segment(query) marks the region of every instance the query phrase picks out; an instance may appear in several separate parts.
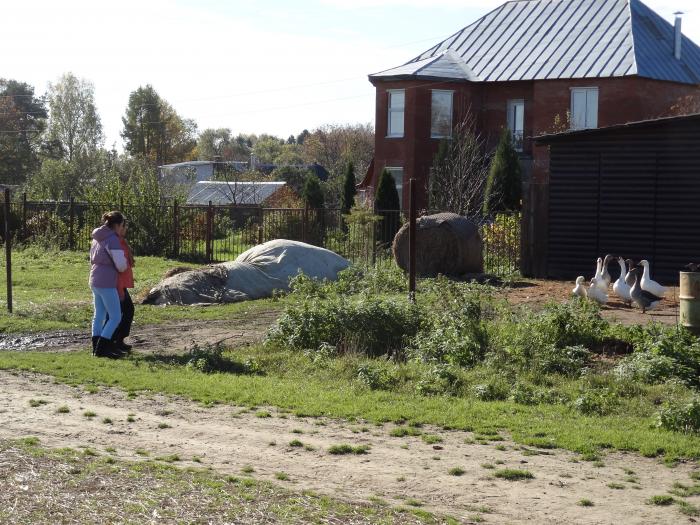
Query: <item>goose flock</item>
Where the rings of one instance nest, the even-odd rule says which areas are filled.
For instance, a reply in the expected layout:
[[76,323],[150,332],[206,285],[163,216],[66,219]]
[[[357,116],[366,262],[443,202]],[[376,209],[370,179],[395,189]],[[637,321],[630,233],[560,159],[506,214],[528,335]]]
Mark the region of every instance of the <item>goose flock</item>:
[[584,276],[579,276],[576,280],[576,284],[572,291],[572,295],[592,300],[600,304],[606,304],[610,298],[608,292],[612,280],[607,266],[616,258],[620,269],[620,276],[612,285],[612,292],[629,306],[635,305],[644,312],[654,309],[668,293],[668,289],[650,278],[650,263],[646,260],[642,260],[636,267],[632,260],[606,255],[604,259],[598,257],[596,267],[596,273],[586,287]]

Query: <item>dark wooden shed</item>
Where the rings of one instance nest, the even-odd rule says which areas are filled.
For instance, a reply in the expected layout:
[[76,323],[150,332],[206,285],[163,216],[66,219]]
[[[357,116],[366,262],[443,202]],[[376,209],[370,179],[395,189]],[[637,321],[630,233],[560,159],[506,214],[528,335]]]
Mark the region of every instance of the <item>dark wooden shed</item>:
[[[579,275],[593,277],[596,258],[609,253],[639,260],[646,259],[651,263],[652,275],[655,279],[669,284],[678,282],[678,272],[690,261],[700,262],[700,114],[633,123],[594,130],[576,131],[540,137],[536,140],[550,148],[550,171],[547,227],[540,232],[547,237],[546,273],[551,278],[573,279]],[[618,274],[618,265],[614,262],[609,269],[615,279]]]

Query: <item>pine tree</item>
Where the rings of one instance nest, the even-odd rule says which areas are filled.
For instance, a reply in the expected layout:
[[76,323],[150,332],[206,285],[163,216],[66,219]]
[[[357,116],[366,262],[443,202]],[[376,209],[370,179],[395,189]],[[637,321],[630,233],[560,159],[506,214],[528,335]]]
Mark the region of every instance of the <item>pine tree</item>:
[[384,169],[381,173],[379,180],[375,198],[375,206],[377,210],[400,210],[400,202],[398,193],[394,179],[388,170]]
[[343,193],[341,197],[341,209],[343,214],[348,214],[355,204],[355,196],[357,192],[356,187],[356,183],[353,163],[349,162],[346,169],[344,183]]
[[318,177],[313,174],[309,174],[306,178],[302,192],[302,197],[306,205],[311,209],[319,209],[324,207],[324,196]]
[[514,211],[519,209],[522,189],[521,170],[518,154],[513,147],[510,131],[505,129],[502,134],[490,167],[484,201],[484,214],[489,215],[504,211]]
[[400,213],[400,201],[394,178],[385,168],[381,173],[378,184],[375,197],[375,206],[377,215],[382,217],[381,222],[377,224],[378,240],[383,244],[388,244],[392,242],[396,233],[401,226]]

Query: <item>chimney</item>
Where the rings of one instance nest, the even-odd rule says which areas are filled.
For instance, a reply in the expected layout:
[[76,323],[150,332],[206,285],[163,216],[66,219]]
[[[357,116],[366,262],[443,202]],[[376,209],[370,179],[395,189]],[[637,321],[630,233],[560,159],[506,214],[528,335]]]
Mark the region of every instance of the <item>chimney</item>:
[[674,55],[677,60],[680,60],[682,55],[682,18],[683,12],[675,12],[675,34]]

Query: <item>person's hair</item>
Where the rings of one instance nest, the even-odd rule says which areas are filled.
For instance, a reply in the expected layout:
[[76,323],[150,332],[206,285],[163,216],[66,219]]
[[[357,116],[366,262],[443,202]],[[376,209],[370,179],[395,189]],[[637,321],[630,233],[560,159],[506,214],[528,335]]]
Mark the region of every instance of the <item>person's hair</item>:
[[118,211],[110,211],[112,212],[107,212],[102,215],[102,220],[104,224],[111,228],[115,225],[124,223],[126,219],[122,213]]

